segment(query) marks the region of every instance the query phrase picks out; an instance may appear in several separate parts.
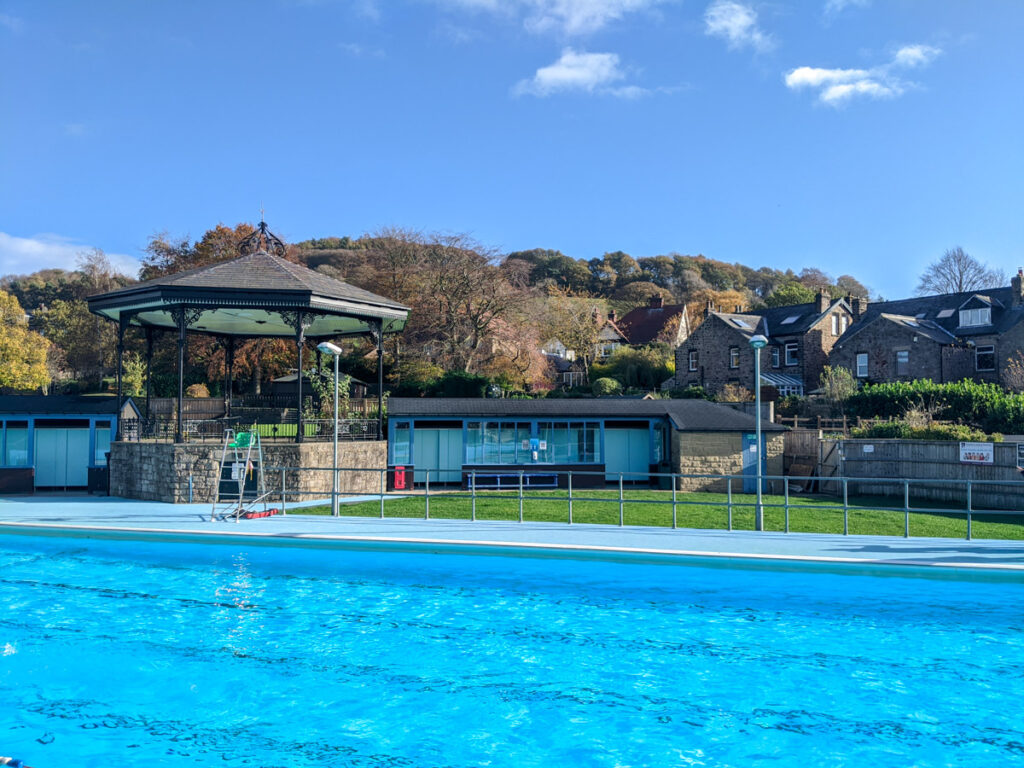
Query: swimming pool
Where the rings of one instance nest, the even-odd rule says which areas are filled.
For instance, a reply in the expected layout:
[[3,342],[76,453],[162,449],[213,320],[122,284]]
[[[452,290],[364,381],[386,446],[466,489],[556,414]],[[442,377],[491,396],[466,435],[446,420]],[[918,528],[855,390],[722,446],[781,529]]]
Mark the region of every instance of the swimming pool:
[[890,577],[835,572],[419,553],[0,536],[0,754],[22,758],[35,768],[106,765],[343,766],[638,766],[1005,765],[1024,762],[1024,725],[1019,718],[1024,682],[1024,583],[1011,580],[938,580],[897,569]]

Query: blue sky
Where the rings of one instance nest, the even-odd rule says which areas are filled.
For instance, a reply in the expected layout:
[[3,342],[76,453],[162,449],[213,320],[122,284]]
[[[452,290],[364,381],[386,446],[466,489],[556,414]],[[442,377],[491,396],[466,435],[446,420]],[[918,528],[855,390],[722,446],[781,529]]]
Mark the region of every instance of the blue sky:
[[637,257],[676,252],[795,270],[814,265],[836,276],[849,272],[889,299],[911,293],[922,268],[954,244],[1008,273],[1024,261],[1022,95],[1024,4],[1011,0],[971,3],[937,0],[699,0],[252,0],[248,2],[0,1],[0,273],[70,265],[82,248],[99,247],[123,262],[138,258],[153,232],[197,236],[219,222],[255,221],[262,202],[271,227],[289,241],[329,235],[358,235],[387,225],[468,233],[503,251],[546,246],[583,259],[621,248]]

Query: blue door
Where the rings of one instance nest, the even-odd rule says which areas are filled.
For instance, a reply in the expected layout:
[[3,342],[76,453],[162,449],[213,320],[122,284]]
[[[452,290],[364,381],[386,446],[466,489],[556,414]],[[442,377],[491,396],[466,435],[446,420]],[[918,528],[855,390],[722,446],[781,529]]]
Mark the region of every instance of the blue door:
[[[742,465],[743,483],[743,493],[756,493],[757,456],[756,433],[744,433],[743,438]],[[762,433],[762,476],[766,473],[765,448],[765,437]]]
[[605,432],[605,456],[606,482],[618,482],[619,473],[623,473],[623,482],[646,482],[650,467],[650,429],[620,428],[607,428]]

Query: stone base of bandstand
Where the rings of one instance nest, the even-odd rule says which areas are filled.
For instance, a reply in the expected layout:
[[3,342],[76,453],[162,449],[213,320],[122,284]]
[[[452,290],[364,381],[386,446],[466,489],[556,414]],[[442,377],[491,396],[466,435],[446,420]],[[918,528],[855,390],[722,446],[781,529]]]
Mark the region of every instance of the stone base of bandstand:
[[[138,442],[116,442],[111,444],[109,465],[111,496],[176,503],[213,503],[224,446],[216,444],[177,444]],[[264,482],[272,502],[281,502],[280,489],[283,483],[287,492],[287,502],[321,499],[330,496],[333,444],[329,442],[263,444]],[[339,443],[338,466],[344,470],[339,472],[339,492],[345,495],[379,493],[381,484],[381,470],[386,469],[387,441],[353,441]]]

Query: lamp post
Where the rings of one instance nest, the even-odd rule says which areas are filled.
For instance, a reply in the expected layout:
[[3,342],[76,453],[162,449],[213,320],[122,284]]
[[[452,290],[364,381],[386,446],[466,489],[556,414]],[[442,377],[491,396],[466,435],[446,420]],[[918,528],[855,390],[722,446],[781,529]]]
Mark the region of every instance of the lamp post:
[[761,396],[760,373],[760,351],[768,344],[768,339],[763,334],[756,334],[750,338],[749,342],[754,351],[755,367],[755,418],[756,462],[756,488],[755,531],[763,531],[762,472],[762,445],[761,422]]
[[342,352],[341,348],[331,342],[325,341],[317,345],[318,351],[329,354],[333,357],[333,369],[334,375],[333,379],[334,389],[333,418],[334,425],[333,436],[332,492],[331,511],[332,516],[339,516],[338,481],[338,448],[339,432],[338,428],[339,408],[338,384],[339,378],[339,358]]

